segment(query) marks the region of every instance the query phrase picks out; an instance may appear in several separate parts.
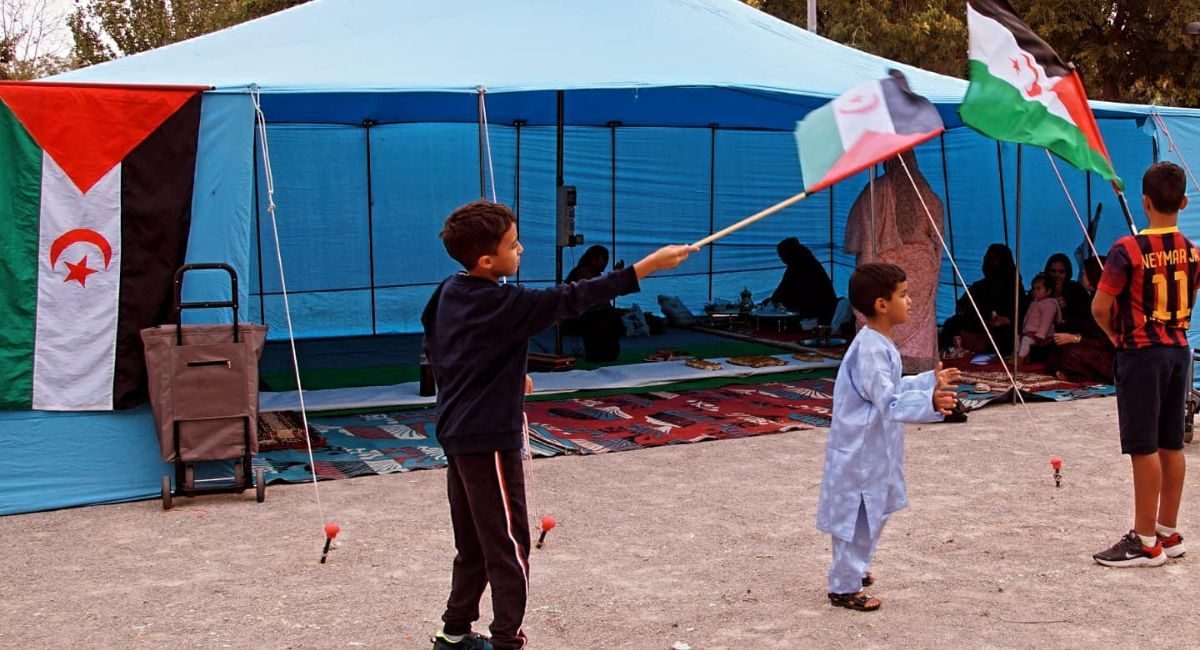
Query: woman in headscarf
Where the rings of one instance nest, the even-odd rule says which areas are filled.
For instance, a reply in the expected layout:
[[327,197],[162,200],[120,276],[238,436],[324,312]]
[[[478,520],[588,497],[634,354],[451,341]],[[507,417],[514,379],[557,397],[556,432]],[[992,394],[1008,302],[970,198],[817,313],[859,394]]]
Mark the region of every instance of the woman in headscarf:
[[574,268],[569,272],[564,281],[568,283],[598,277],[603,274],[609,259],[609,252],[607,248],[601,245],[591,245],[583,254]]
[[985,331],[990,332],[1001,355],[1007,355],[1012,352],[1014,326],[1020,324],[1028,300],[1021,280],[1016,277],[1016,269],[1011,250],[1004,244],[995,243],[989,246],[984,256],[982,266],[983,278],[970,285],[969,292],[975,300],[985,322],[980,321],[966,293],[961,296],[956,305],[956,314],[943,325],[943,333],[948,336],[961,335],[963,347],[975,353],[995,353]]
[[[1048,370],[1064,381],[1098,381],[1108,383],[1114,383],[1113,369],[1115,352],[1112,342],[1090,315],[1090,300],[1099,282],[1103,260],[1092,257],[1084,261],[1084,284],[1076,283],[1083,292],[1089,306],[1086,317],[1079,316],[1073,320],[1068,316],[1061,332],[1054,334],[1055,345],[1049,350]],[[1057,257],[1051,257],[1047,264],[1048,268]],[[1072,288],[1063,293],[1074,292]],[[1070,266],[1067,259],[1068,274]]]
[[[621,313],[613,305],[606,304],[593,307],[576,318],[564,320],[561,325],[561,332],[566,335],[580,336],[583,340],[585,360],[601,362],[615,360],[620,352],[620,338],[624,331]],[[576,265],[566,276],[565,281],[569,283],[598,277],[604,273],[609,261],[609,251],[605,246],[594,245],[587,248]]]
[[816,318],[820,324],[829,325],[838,300],[831,281],[824,267],[816,258],[809,248],[800,243],[796,237],[789,237],[777,243],[777,253],[786,268],[778,286],[766,302],[776,303],[797,314],[800,319]]
[[[943,229],[943,204],[919,170],[912,150],[902,154],[912,181],[897,157],[884,162],[884,174],[860,193],[849,215],[846,232],[845,251],[857,254],[857,265],[872,262],[886,262],[896,264],[905,270],[908,278],[908,293],[913,298],[908,322],[895,328],[893,338],[901,354],[905,372],[920,372],[932,369],[938,361],[936,307],[941,261],[941,249],[937,232]],[[927,217],[926,206],[933,217],[933,222]]]
[[1078,332],[1094,323],[1091,311],[1091,296],[1086,288],[1073,278],[1073,266],[1067,254],[1059,252],[1050,256],[1045,264],[1044,272],[1053,282],[1052,295],[1058,300],[1064,321],[1061,331]]

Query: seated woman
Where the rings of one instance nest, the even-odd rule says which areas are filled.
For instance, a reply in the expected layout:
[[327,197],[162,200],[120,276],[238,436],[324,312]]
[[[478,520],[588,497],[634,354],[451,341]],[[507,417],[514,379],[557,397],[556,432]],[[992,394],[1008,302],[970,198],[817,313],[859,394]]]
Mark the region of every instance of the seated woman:
[[1022,321],[1028,301],[1022,280],[1017,275],[1012,253],[1008,246],[997,243],[989,246],[984,256],[982,266],[983,278],[969,286],[969,293],[975,300],[985,322],[981,322],[966,293],[960,297],[956,305],[956,314],[946,321],[942,330],[943,345],[955,336],[961,336],[963,348],[975,353],[996,353],[986,333],[991,334],[1001,355],[1007,356],[1013,352],[1015,326]]
[[1078,331],[1074,327],[1081,327],[1093,321],[1091,313],[1091,297],[1087,289],[1073,278],[1073,266],[1068,256],[1062,252],[1051,255],[1048,259],[1042,272],[1055,283],[1050,292],[1057,300],[1062,311],[1065,324],[1063,331]]
[[[1091,316],[1089,304],[1099,282],[1104,257],[1099,259],[1092,257],[1084,261],[1083,268],[1083,299],[1089,307],[1086,315],[1080,314],[1072,301],[1080,301],[1078,297],[1069,299],[1064,310],[1066,321],[1059,332],[1054,335],[1054,347],[1049,350],[1048,370],[1064,381],[1114,383],[1113,371],[1115,350],[1111,341]],[[1063,291],[1068,297],[1072,292]],[[1072,312],[1076,314],[1074,318],[1070,316]]]
[[[580,316],[562,321],[561,332],[565,335],[580,336],[583,340],[585,361],[611,361],[616,359],[620,352],[620,338],[625,331],[620,311],[608,304],[593,307]],[[609,251],[605,246],[593,245],[586,250],[576,265],[565,278],[565,282],[575,282],[598,277],[604,273],[609,261]]]
[[825,268],[815,257],[811,251],[793,236],[777,243],[777,255],[787,267],[774,293],[763,303],[776,303],[803,319],[816,318],[819,324],[828,325],[833,315],[838,299]]

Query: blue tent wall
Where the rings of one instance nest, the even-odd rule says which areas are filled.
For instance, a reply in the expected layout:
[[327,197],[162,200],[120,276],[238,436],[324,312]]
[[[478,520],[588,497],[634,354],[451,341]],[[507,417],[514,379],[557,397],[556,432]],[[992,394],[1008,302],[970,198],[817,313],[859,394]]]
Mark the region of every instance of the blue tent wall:
[[[295,330],[299,337],[340,336],[419,331],[418,313],[435,285],[458,266],[444,254],[436,233],[452,208],[491,192],[494,176],[496,197],[519,211],[521,238],[526,250],[518,281],[544,287],[554,280],[554,127],[488,126],[491,162],[483,151],[484,183],[480,183],[481,155],[477,124],[439,123],[361,126],[281,124],[268,127],[283,252]],[[577,224],[587,246],[598,242],[615,251],[614,259],[636,260],[666,242],[691,242],[795,193],[803,185],[791,132],[687,127],[568,126],[564,131],[565,181],[580,188]],[[621,300],[653,310],[658,294],[676,295],[697,310],[713,297],[733,298],[746,287],[760,299],[768,296],[782,269],[773,249],[780,239],[795,235],[827,265],[841,293],[856,260],[843,250],[847,214],[869,179],[864,172],[760,223],[726,237],[678,270],[648,279],[641,294]],[[916,150],[920,168],[949,211],[959,267],[968,284],[979,278],[983,250],[994,241],[1016,246],[1017,146],[991,141],[966,128],[954,128],[941,140],[933,140]],[[1021,271],[1028,282],[1054,251],[1071,254],[1083,240],[1076,216],[1042,149],[1025,147],[1021,169]],[[286,336],[273,240],[266,212],[265,173],[259,164],[258,239],[249,246],[253,263],[261,253],[262,283],[255,262],[248,270],[251,318],[261,319],[263,306],[274,339]],[[1128,229],[1108,184],[1057,161],[1058,169],[1082,220],[1101,202],[1105,207],[1096,246],[1103,252]],[[1136,194],[1142,170],[1153,161],[1153,141],[1138,119],[1108,119],[1101,126],[1118,168]],[[955,280],[947,257],[937,311],[943,319],[954,311]],[[570,269],[582,248],[564,250],[564,272]],[[518,129],[521,143],[519,171],[516,146]],[[1130,205],[1141,220],[1139,203]]]

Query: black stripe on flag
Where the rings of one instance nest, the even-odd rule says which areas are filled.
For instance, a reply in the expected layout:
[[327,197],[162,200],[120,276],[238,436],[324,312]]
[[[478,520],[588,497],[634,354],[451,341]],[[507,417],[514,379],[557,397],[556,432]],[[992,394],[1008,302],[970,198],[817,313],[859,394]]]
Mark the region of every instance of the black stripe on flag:
[[1050,77],[1065,77],[1073,71],[1047,43],[1043,40],[1023,21],[1018,17],[1008,0],[969,0],[969,6],[981,15],[997,21],[1013,34],[1020,48],[1034,57]]
[[145,361],[140,329],[173,322],[173,273],[184,261],[190,224],[201,102],[201,94],[197,93],[144,140],[121,163],[121,277],[113,394],[114,408],[121,409],[144,403],[147,399]]
[[937,110],[929,100],[912,92],[904,75],[897,70],[892,69],[888,71],[890,77],[881,82],[882,91],[897,134],[904,135],[939,132],[945,128]]

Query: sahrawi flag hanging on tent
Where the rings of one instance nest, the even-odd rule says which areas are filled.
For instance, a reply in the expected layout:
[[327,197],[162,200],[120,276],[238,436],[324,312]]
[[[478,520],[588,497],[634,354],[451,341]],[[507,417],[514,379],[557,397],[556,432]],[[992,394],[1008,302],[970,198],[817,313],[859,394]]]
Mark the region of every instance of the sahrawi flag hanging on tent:
[[143,400],[145,372],[139,329],[169,320],[173,272],[183,261],[190,218],[201,96],[196,88],[135,88],[16,83],[0,86],[0,409],[106,410],[131,406]]
[[856,86],[828,104],[812,111],[796,126],[795,135],[806,193],[811,194],[935,137],[944,131],[943,123],[935,107],[926,99],[911,91],[903,74],[891,69],[888,78]]
[[1017,17],[1007,0],[968,0],[968,12],[970,85],[959,112],[963,122],[993,139],[1029,144],[1046,148],[1081,170],[1095,172],[1123,189],[1123,183],[1115,172],[1077,71],[1062,61],[1054,50]]

